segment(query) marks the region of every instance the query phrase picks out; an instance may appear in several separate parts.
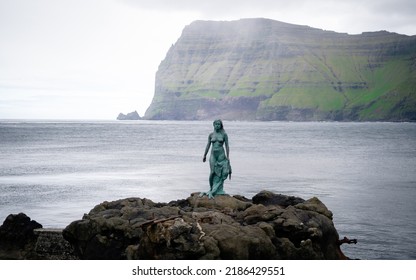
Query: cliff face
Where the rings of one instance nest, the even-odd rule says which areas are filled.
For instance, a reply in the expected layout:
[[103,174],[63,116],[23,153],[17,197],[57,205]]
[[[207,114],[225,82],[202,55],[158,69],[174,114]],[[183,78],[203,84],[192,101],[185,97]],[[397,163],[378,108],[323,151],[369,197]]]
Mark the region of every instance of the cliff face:
[[148,119],[209,119],[218,118],[244,120],[393,120],[416,120],[416,36],[407,36],[383,31],[351,35],[338,33],[265,19],[246,19],[232,22],[197,21],[185,27],[179,40],[171,47],[156,73],[155,93],[152,103],[144,117]]

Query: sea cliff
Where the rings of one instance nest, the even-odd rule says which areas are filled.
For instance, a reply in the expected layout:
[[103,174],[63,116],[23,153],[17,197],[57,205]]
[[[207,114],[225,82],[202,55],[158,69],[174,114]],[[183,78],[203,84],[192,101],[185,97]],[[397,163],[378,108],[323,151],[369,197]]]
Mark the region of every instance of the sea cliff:
[[178,41],[169,49],[156,74],[154,99],[145,114],[145,119],[199,120],[220,118],[234,120],[278,120],[301,121],[331,120],[342,121],[416,121],[416,36],[408,36],[384,31],[363,33],[359,35],[352,35],[265,19],[245,19],[234,21],[196,21],[185,27]]
[[240,196],[218,196],[212,199],[193,194],[187,198],[167,203],[157,203],[145,198],[128,198],[110,202],[104,202],[96,206],[80,220],[75,221],[62,230],[41,229],[40,225],[23,214],[10,215],[0,228],[0,258],[5,259],[170,259],[174,260],[191,259],[347,259],[340,249],[340,245],[347,239],[340,240],[332,220],[332,212],[316,197],[307,200],[297,197],[288,196],[262,191],[250,199]]

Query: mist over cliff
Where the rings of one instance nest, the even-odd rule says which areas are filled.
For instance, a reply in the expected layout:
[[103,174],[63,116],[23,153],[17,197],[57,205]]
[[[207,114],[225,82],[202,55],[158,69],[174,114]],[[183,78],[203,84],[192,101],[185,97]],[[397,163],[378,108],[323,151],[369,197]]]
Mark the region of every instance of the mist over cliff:
[[146,119],[198,120],[219,118],[237,120],[284,120],[301,121],[318,120],[363,121],[416,121],[416,36],[408,36],[384,31],[363,33],[359,35],[351,35],[264,19],[243,19],[236,21],[196,21],[185,27],[180,38],[169,50],[156,73],[155,94],[151,104],[145,114]]

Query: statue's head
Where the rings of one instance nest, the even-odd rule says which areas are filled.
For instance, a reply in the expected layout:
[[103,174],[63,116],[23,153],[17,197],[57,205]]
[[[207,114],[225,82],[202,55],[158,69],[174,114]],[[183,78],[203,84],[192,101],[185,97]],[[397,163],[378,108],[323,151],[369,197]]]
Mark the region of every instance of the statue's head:
[[223,125],[222,120],[218,119],[214,121],[213,124],[215,130],[223,130]]

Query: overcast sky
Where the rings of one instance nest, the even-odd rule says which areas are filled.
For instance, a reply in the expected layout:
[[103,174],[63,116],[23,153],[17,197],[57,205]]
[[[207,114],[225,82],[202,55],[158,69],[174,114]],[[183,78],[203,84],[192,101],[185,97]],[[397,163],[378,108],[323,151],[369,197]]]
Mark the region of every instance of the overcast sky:
[[146,1],[124,0],[0,0],[0,119],[115,119],[119,112],[127,113],[137,110],[142,117],[154,94],[154,79],[158,66],[165,56],[170,46],[176,42],[185,26],[196,20],[236,20],[242,18],[266,18],[340,32],[358,34],[363,32],[384,30],[409,35],[416,35],[416,0],[315,0],[311,1],[303,0],[208,0],[204,1],[188,0],[152,0]]

